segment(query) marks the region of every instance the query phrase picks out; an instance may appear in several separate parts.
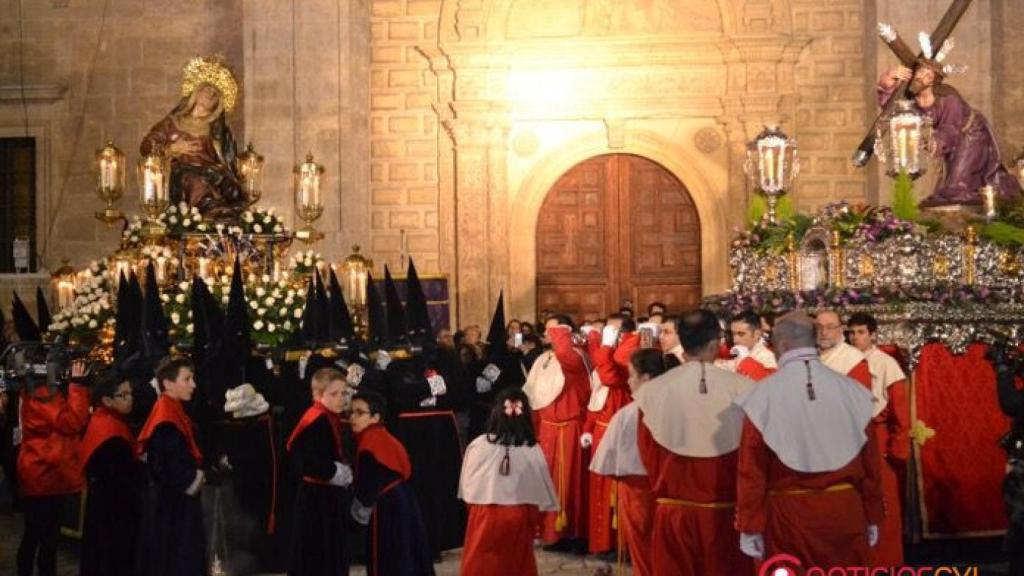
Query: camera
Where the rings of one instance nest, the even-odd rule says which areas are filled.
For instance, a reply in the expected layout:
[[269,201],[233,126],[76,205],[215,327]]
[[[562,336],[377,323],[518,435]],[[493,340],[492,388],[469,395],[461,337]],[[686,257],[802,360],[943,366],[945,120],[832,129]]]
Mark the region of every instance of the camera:
[[69,369],[74,351],[65,344],[62,338],[58,338],[54,343],[35,342],[20,342],[8,345],[0,355],[0,392],[18,392],[22,390],[32,391],[37,385],[44,384],[52,388],[56,388],[66,383]]

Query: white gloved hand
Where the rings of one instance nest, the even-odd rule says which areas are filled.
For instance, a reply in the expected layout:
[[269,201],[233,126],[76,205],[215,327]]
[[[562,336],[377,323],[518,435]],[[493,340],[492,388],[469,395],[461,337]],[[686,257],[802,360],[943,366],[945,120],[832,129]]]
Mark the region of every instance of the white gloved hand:
[[419,407],[436,407],[437,403],[437,396],[430,396],[420,402]]
[[585,325],[580,328],[580,332],[588,337],[591,332],[595,332],[597,329],[592,326],[588,325]]
[[501,371],[496,365],[492,363],[487,365],[482,372],[482,376],[488,380],[493,383],[497,380],[501,373]]
[[580,444],[583,449],[590,448],[593,444],[593,435],[590,433],[583,433],[580,438]]
[[605,326],[602,331],[602,337],[601,342],[602,346],[614,347],[617,344],[619,336],[619,329],[614,326]]
[[438,396],[446,394],[447,389],[445,379],[439,374],[435,373],[427,378],[430,390],[432,396]]
[[485,394],[489,392],[492,388],[492,382],[486,378],[481,376],[476,378],[476,389],[479,394]]
[[730,350],[731,356],[737,359],[741,359],[745,358],[750,355],[750,351],[748,347],[741,345],[734,345]]
[[373,507],[364,506],[358,501],[360,500],[353,498],[350,510],[350,514],[356,522],[362,525],[368,525],[373,511]]
[[868,524],[866,531],[867,540],[870,547],[874,548],[878,544],[879,536],[879,529],[878,525],[874,524]]
[[328,483],[335,486],[346,487],[352,483],[353,475],[351,468],[346,464],[335,461],[335,473]]
[[378,370],[386,370],[388,366],[392,360],[390,354],[384,350],[379,350],[377,356],[376,363]]
[[347,369],[346,382],[353,387],[358,387],[365,373],[365,369],[361,365],[353,363],[354,364],[349,365]]
[[756,559],[761,559],[764,555],[764,541],[763,534],[757,533],[740,533],[740,550],[746,555]]

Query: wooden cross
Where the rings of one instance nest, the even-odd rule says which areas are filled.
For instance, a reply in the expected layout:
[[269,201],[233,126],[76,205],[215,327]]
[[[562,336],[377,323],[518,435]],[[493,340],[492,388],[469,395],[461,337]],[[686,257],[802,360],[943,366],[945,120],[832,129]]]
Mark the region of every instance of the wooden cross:
[[[874,154],[876,131],[880,122],[894,110],[897,102],[907,97],[908,82],[901,81],[883,106],[881,112],[875,120],[870,129],[853,156],[852,161],[856,167],[864,167]],[[954,0],[930,38],[931,43],[935,50],[940,50],[967,9],[971,4],[973,0]],[[918,65],[922,54],[915,54],[903,40],[890,27],[883,31],[883,39],[904,66],[915,70]]]

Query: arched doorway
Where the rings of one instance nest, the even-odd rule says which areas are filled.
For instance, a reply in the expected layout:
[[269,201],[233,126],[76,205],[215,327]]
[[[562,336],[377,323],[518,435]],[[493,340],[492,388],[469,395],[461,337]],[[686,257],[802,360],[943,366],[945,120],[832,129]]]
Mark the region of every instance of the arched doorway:
[[578,164],[561,176],[546,196],[538,218],[536,237],[537,309],[569,313],[579,320],[592,317],[605,317],[628,301],[639,311],[652,301],[662,301],[674,310],[696,307],[701,297],[701,245],[700,224],[693,200],[683,184],[661,165],[642,157],[628,154],[608,154],[594,157]]

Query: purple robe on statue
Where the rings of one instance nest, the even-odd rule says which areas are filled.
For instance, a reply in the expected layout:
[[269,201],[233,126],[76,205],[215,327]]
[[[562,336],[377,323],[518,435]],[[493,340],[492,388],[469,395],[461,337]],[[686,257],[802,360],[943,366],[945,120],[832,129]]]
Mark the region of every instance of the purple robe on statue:
[[[1020,183],[1002,166],[998,145],[987,120],[980,112],[972,108],[952,87],[940,84],[934,87],[935,101],[931,107],[920,110],[932,120],[936,153],[944,162],[944,174],[938,182],[934,192],[920,203],[921,208],[962,204],[975,205],[983,203],[978,190],[988,183],[994,187],[999,198],[1003,200],[1016,199],[1021,193]],[[879,86],[878,91],[880,103],[884,103],[892,92]]]

